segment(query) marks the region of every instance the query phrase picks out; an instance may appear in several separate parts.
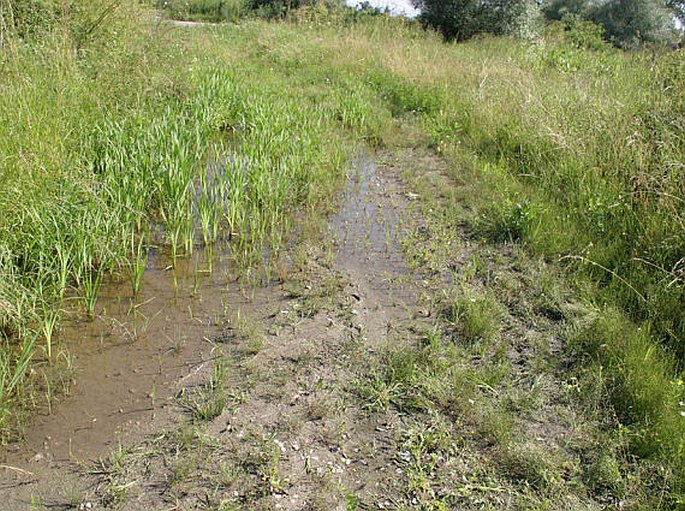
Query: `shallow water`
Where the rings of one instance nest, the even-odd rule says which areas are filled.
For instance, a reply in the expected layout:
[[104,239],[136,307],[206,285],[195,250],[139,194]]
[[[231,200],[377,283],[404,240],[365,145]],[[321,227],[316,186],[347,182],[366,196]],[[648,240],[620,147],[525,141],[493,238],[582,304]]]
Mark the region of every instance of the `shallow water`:
[[389,188],[393,185],[380,175],[375,157],[366,151],[359,151],[348,173],[347,187],[343,203],[339,211],[332,217],[330,225],[337,238],[338,243],[337,254],[342,265],[357,265],[366,270],[370,277],[386,274],[407,275],[400,242],[402,235],[402,222],[392,201]]
[[50,410],[46,407],[33,418],[23,443],[11,447],[5,458],[15,464],[28,461],[82,459],[100,456],[118,442],[117,431],[124,427],[144,427],[177,391],[179,381],[212,357],[212,339],[217,335],[221,324],[236,311],[273,297],[273,290],[258,286],[249,294],[225,274],[229,263],[222,260],[226,254],[220,254],[214,262],[214,271],[209,273],[207,256],[202,250],[189,258],[178,258],[173,269],[169,257],[158,253],[150,257],[139,296],[133,299],[130,281],[112,282],[102,285],[94,320],[87,320],[76,316],[62,322],[60,338],[71,354],[75,368],[74,383],[68,396],[59,397]]
[[[246,290],[235,279],[239,273],[227,248],[210,255],[197,249],[191,257],[177,259],[174,266],[167,252],[151,251],[139,295],[134,299],[128,278],[103,284],[93,320],[87,320],[78,312],[63,320],[59,338],[72,355],[75,373],[69,396],[58,396],[49,410],[46,406],[32,419],[24,441],[7,449],[0,458],[3,463],[36,472],[51,462],[78,461],[103,456],[120,441],[120,432],[146,431],[159,412],[170,406],[183,381],[212,359],[212,341],[233,314],[266,305],[282,298],[278,286],[259,285]],[[380,177],[375,160],[368,152],[359,152],[348,172],[348,182],[341,208],[328,222],[335,240],[338,264],[366,284],[373,300],[392,302],[399,300],[387,291],[396,288],[395,281],[408,275],[400,244],[402,225],[388,192],[392,184]],[[382,304],[393,308],[396,303]]]
[[330,219],[330,228],[336,243],[336,258],[338,266],[347,271],[358,287],[355,298],[359,300],[357,313],[360,321],[368,325],[366,336],[371,345],[380,346],[389,340],[387,334],[394,323],[406,319],[409,309],[416,301],[415,279],[405,261],[401,244],[405,229],[401,212],[407,212],[407,205],[398,182],[379,170],[375,156],[368,152],[361,151],[357,156],[348,174],[348,183],[343,203],[339,211]]

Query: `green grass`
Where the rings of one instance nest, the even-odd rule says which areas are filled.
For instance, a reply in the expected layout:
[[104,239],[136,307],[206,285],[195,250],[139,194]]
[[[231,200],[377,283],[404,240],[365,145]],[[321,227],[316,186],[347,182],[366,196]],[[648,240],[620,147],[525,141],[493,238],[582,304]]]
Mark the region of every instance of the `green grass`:
[[246,14],[247,8],[245,0],[194,0],[190,1],[178,0],[157,0],[156,5],[162,12],[169,15],[172,19],[205,22],[220,22],[224,21],[235,22]]
[[194,421],[202,422],[209,421],[221,415],[228,402],[229,397],[226,391],[229,368],[229,362],[223,353],[220,349],[216,349],[214,356],[211,376],[208,380],[200,389],[188,396],[184,395],[181,399],[181,404],[191,415]]

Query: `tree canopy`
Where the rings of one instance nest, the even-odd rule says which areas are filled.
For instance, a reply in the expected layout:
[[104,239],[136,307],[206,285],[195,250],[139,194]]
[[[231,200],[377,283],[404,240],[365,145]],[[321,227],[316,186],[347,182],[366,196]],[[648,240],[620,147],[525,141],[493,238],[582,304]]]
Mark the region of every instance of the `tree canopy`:
[[603,27],[607,37],[612,43],[622,47],[636,47],[646,42],[658,43],[667,41],[673,29],[673,20],[669,16],[666,5],[656,0],[610,0],[599,5],[592,7],[589,12],[590,20]]
[[414,4],[422,11],[420,18],[424,24],[438,29],[447,39],[463,40],[468,39],[480,33],[491,33],[497,35],[519,35],[524,36],[534,31],[539,10],[535,0],[415,0]]
[[674,27],[673,15],[685,22],[685,2],[677,0],[542,0],[538,2],[533,0],[414,0],[415,5],[422,10],[421,19],[425,25],[438,29],[447,39],[464,40],[481,33],[491,33],[497,35],[527,36],[533,34],[537,25],[537,17],[540,10],[549,21],[561,20],[589,21],[602,27],[607,40],[620,47],[628,48],[639,46],[645,43],[664,43],[671,39]]

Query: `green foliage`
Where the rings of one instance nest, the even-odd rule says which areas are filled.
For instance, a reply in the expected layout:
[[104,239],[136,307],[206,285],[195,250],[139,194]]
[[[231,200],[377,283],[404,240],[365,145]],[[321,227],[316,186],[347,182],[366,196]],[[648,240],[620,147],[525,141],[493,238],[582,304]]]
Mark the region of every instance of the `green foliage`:
[[685,21],[685,2],[677,0],[667,0],[667,5],[673,13],[681,22]]
[[93,37],[96,32],[101,31],[105,22],[113,20],[116,9],[127,2],[110,2],[106,0],[94,0],[90,2],[65,2],[58,0],[32,0],[28,1],[10,0],[4,0],[0,6],[0,38],[5,31],[29,43],[44,42],[58,32],[64,34],[76,46],[82,46],[86,39]]
[[581,48],[593,50],[600,50],[605,49],[605,44],[603,40],[604,34],[604,27],[590,22],[578,20],[573,20],[566,23],[566,36],[569,43],[580,49]]
[[586,480],[588,485],[596,494],[603,495],[613,495],[624,498],[626,490],[626,484],[621,470],[621,466],[617,456],[611,446],[604,446],[594,457],[586,473]]
[[627,49],[635,48],[648,43],[666,43],[673,37],[673,21],[669,13],[682,13],[682,2],[666,2],[662,0],[607,0],[593,3],[589,0],[552,0],[544,5],[543,11],[548,20],[563,21],[571,25],[576,24],[580,21],[590,21],[602,27],[606,39],[616,46]]
[[157,0],[157,8],[168,12],[171,17],[175,19],[199,21],[229,21],[234,22],[244,15],[246,10],[245,0],[194,0],[190,1],[180,0]]
[[215,355],[213,366],[213,372],[210,379],[200,388],[189,396],[183,395],[181,401],[182,406],[192,414],[192,419],[199,422],[204,421],[209,421],[217,417],[223,413],[228,401],[228,394],[226,390],[226,382],[229,372],[229,364],[223,353],[219,349],[219,353]]
[[246,0],[248,8],[257,13],[257,15],[267,17],[278,17],[284,15],[291,10],[316,3],[316,0]]
[[576,19],[560,23],[554,22],[546,27],[543,39],[530,49],[531,63],[536,67],[549,68],[562,73],[570,73],[585,72],[610,75],[615,74],[621,62],[617,51],[603,39],[603,28],[591,22],[581,21]]
[[479,32],[480,28],[476,20],[477,10],[477,2],[470,0],[451,0],[442,2],[434,1],[423,1],[416,4],[421,10],[420,18],[424,24],[435,28],[440,31],[447,40],[455,40],[460,41],[468,39],[472,37]]
[[267,18],[280,18],[293,11],[308,6],[312,6],[318,3],[317,0],[156,0],[156,6],[172,18],[179,20],[214,22],[228,21],[232,22],[249,15]]
[[668,41],[673,31],[671,19],[667,10],[661,1],[653,0],[609,0],[589,10],[589,18],[595,23],[603,27],[607,38],[613,43],[623,48],[634,48],[646,43],[664,43]]
[[421,8],[420,18],[425,25],[435,28],[441,32],[446,39],[451,40],[463,41],[481,33],[489,33],[497,35],[505,35],[531,37],[536,31],[538,7],[534,1],[526,0],[489,0],[485,1],[475,0],[419,0],[414,3]]
[[586,15],[588,8],[588,0],[548,0],[543,3],[542,10],[547,19],[552,20],[559,21],[571,19],[579,19]]
[[457,299],[444,310],[442,316],[457,332],[457,341],[461,341],[468,345],[478,345],[483,352],[497,334],[499,329],[498,320],[500,315],[497,302],[490,296],[472,296],[466,295]]
[[502,456],[502,460],[505,468],[514,479],[521,479],[525,481],[538,491],[545,492],[551,492],[559,488],[563,477],[564,467],[551,455],[550,450],[541,447],[531,442],[512,446],[506,449]]
[[539,6],[535,0],[487,0],[481,4],[481,32],[504,36],[512,36],[531,40],[537,36],[539,30],[540,16]]
[[[649,340],[649,331],[631,326],[614,310],[607,310],[600,315],[588,318],[584,324],[580,324],[569,347],[577,359],[583,361],[579,367],[586,372],[584,395],[587,405],[606,414],[608,401],[621,426],[619,439],[628,457],[634,456],[648,460],[655,466],[657,474],[651,474],[643,484],[668,487],[667,493],[676,494],[685,481],[685,430],[682,426],[681,406],[685,395],[682,382],[678,378],[670,360],[657,350]],[[609,452],[600,452],[587,473],[593,485],[619,492],[624,491],[624,483],[616,465],[619,461]]]
[[34,39],[44,34],[51,29],[60,16],[59,4],[54,0],[40,0],[28,1],[6,0],[0,7],[0,13],[4,22],[20,37],[24,39]]
[[413,113],[434,114],[438,112],[440,104],[440,92],[436,90],[428,90],[417,87],[410,83],[390,74],[381,72],[373,72],[368,75],[368,81],[374,88],[379,96],[388,103],[394,116],[399,116],[405,113]]
[[533,237],[539,227],[541,217],[544,213],[541,206],[526,199],[515,201],[508,198],[485,211],[480,226],[481,232],[490,239],[496,242],[518,241]]

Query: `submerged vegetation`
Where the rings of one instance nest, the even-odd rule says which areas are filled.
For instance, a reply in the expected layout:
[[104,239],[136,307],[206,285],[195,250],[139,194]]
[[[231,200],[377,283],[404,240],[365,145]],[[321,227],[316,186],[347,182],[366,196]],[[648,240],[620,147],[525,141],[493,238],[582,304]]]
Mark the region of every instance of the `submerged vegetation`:
[[[642,486],[635,509],[676,509],[685,502],[685,390],[682,361],[685,353],[685,62],[681,53],[658,50],[624,53],[604,43],[590,24],[551,25],[540,40],[528,41],[488,37],[453,45],[411,21],[356,13],[322,3],[303,6],[279,23],[245,19],[234,25],[172,28],[137,2],[77,2],[72,9],[60,2],[2,2],[0,6],[0,429],[3,440],[16,433],[24,410],[38,399],[42,370],[64,362],[69,340],[60,338],[60,322],[70,317],[95,315],[99,288],[109,279],[131,279],[131,298],[138,294],[150,250],[167,251],[173,261],[194,251],[226,247],[246,273],[284,250],[294,214],[330,211],[355,143],[387,148],[401,144],[409,125],[447,165],[456,190],[447,216],[465,215],[471,234],[498,247],[515,243],[563,270],[577,298],[591,313],[571,317],[563,339],[569,374],[588,413],[602,420],[606,451],[591,452],[587,477],[618,503],[626,487]],[[500,331],[496,297],[487,292],[476,297],[464,296],[445,305],[441,320],[483,358]],[[454,399],[434,390],[460,366],[438,366],[434,359],[446,360],[437,329],[424,350],[396,355],[377,371],[377,384],[394,383],[393,365],[410,368],[413,380],[423,379],[436,387],[417,391],[422,400]],[[205,20],[239,20],[245,6],[239,2],[202,2],[184,5],[177,15]],[[506,461],[511,470],[536,471],[537,485],[555,485],[522,451],[511,451]],[[406,391],[374,400],[384,406],[408,406]],[[623,451],[620,466],[611,449]]]

